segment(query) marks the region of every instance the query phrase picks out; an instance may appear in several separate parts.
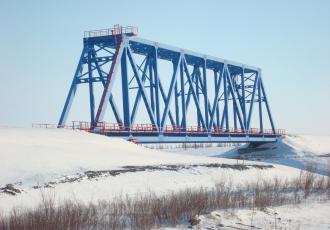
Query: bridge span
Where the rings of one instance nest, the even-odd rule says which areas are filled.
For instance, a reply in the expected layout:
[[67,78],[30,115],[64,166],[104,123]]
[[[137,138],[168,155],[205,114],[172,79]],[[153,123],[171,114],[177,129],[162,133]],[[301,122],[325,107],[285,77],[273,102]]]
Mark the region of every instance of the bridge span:
[[284,135],[284,130],[276,129],[271,112],[260,68],[187,50],[140,38],[136,27],[123,27],[118,25],[111,29],[86,31],[83,41],[83,49],[57,127],[62,128],[67,127],[66,123],[77,88],[81,85],[87,85],[88,97],[89,116],[89,122],[73,122],[72,127],[91,132],[115,137],[119,137],[141,143],[180,143],[203,142],[275,142],[279,136]]

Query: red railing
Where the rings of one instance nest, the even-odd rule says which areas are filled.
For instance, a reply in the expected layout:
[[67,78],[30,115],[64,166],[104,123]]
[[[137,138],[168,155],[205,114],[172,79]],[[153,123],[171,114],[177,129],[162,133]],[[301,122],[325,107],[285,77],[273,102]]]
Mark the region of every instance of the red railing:
[[112,28],[105,29],[86,31],[84,32],[84,36],[85,38],[94,37],[110,36],[117,35],[125,34],[130,36],[134,36],[138,35],[138,28],[133,26],[128,26],[124,27],[120,25],[116,25]]
[[[157,126],[150,124],[133,124],[131,127],[116,123],[111,123],[99,122],[92,131],[91,127],[91,123],[84,121],[73,121],[71,125],[66,125],[59,128],[73,129],[77,129],[95,133],[108,133],[115,132],[120,133],[120,132],[143,133],[158,133]],[[212,131],[208,134],[245,134],[247,135],[252,134],[274,135],[273,130],[271,129],[264,129],[262,132],[260,129],[254,128],[245,131],[238,128],[233,128],[227,129],[220,127],[213,127]],[[193,134],[204,134],[207,132],[204,128],[196,126],[190,126],[186,128],[169,125],[166,125],[163,130],[163,133],[172,134],[188,133]],[[56,124],[37,124],[35,123],[31,125],[34,128],[57,128]],[[276,129],[275,131],[276,135],[285,135],[285,129]]]
[[33,123],[32,126],[32,128],[56,128],[58,127],[54,124],[40,123]]

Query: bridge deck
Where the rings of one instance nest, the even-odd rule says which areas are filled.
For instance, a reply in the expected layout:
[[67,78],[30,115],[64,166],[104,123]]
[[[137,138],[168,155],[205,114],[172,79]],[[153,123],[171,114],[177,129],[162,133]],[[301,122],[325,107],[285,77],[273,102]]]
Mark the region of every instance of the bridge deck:
[[241,142],[276,142],[281,135],[267,134],[257,134],[235,133],[224,133],[220,134],[210,133],[194,133],[190,132],[182,133],[178,133],[162,132],[164,133],[133,131],[122,131],[118,132],[102,130],[103,131],[93,130],[87,130],[91,132],[104,135],[114,137],[120,137],[124,139],[138,143],[218,143]]
[[[250,129],[245,131],[238,129],[230,129],[226,130],[218,127],[214,127],[211,132],[207,132],[200,127],[191,126],[184,129],[179,127],[165,126],[165,129],[161,131],[157,130],[153,125],[147,124],[135,124],[130,127],[126,127],[118,124],[100,123],[96,128],[92,129],[91,128],[90,122],[73,121],[72,126],[64,126],[60,128],[75,129],[108,136],[121,138],[138,143],[213,143],[245,142],[276,142],[279,137],[285,134],[285,130],[281,129],[275,130],[275,134],[271,129],[258,130],[260,129]],[[46,124],[33,124],[33,127],[42,128],[56,128],[56,125]]]

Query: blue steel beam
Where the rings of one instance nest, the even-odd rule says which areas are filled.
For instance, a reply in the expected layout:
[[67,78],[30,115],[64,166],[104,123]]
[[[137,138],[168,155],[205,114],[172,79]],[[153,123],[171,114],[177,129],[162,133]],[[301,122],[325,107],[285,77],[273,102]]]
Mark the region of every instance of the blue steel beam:
[[126,45],[125,36],[124,36],[122,41],[121,41],[117,44],[116,51],[114,55],[114,58],[111,64],[110,71],[107,77],[107,81],[101,99],[96,116],[94,123],[93,125],[92,123],[93,128],[96,127],[99,122],[102,122],[104,114],[105,114],[106,107],[108,103],[105,103],[109,100],[111,93],[112,88],[114,81],[113,76],[115,76],[119,65],[118,63],[121,58],[125,45]]
[[160,132],[162,131],[160,128],[161,124],[160,115],[159,95],[159,81],[158,64],[158,49],[156,43],[153,50],[153,65],[155,80],[155,103],[156,109],[155,107],[156,115],[155,113],[157,123],[157,127]]
[[247,127],[246,114],[246,106],[245,89],[245,85],[244,66],[242,68],[241,82],[242,92],[242,101],[241,99],[243,114],[243,119],[245,129]]
[[[87,73],[82,73],[82,74],[77,77],[80,78],[81,78],[89,74],[89,71],[85,72]],[[106,61],[108,62],[99,63],[100,68],[101,67],[105,65],[111,61]],[[92,66],[91,71],[95,71],[96,69],[96,67],[94,66]],[[105,73],[105,72],[103,73],[107,75],[109,73]]]
[[250,126],[252,115],[253,110],[254,100],[256,94],[256,90],[258,83],[259,78],[259,74],[258,73],[255,75],[254,86],[253,84],[253,89],[250,102],[250,106],[248,118],[247,123],[247,129],[251,128],[250,127]]
[[[216,112],[217,112],[217,116],[219,116],[219,107],[218,109],[219,104],[218,101],[220,97],[220,89],[221,83],[223,76],[224,72],[224,66],[222,72],[221,70],[221,75],[220,75],[218,80],[215,81],[216,85],[215,86],[215,96],[212,108],[212,110],[210,118],[210,128],[212,127],[214,119],[213,119]],[[219,117],[217,117],[217,126],[219,126]],[[216,80],[216,77],[215,78]]]
[[170,107],[171,100],[173,95],[174,87],[174,86],[176,83],[178,74],[179,64],[181,61],[181,57],[179,57],[178,60],[176,60],[174,64],[175,66],[175,68],[171,81],[168,94],[166,99],[164,111],[162,116],[161,125],[161,129],[163,130]]
[[[192,82],[195,82],[196,86],[195,91],[196,89],[196,94],[198,103],[200,102],[199,97],[201,91],[203,94],[203,88],[204,86],[200,71],[198,66],[194,66],[193,73],[192,71],[191,78]],[[187,110],[190,103],[190,99],[192,94],[192,91],[193,89],[189,87],[187,95],[186,106],[186,110]],[[201,118],[202,114],[199,113],[197,107],[197,121],[198,127],[201,127]],[[211,105],[209,100],[207,98],[207,109],[210,116],[211,116]],[[188,82],[187,80],[186,83]],[[205,99],[204,102],[205,104]],[[182,122],[181,123],[182,125]]]
[[[222,74],[220,72],[218,78],[218,73],[215,69],[214,71],[214,85],[216,86],[215,89],[215,95],[219,94],[219,95],[214,97],[217,98],[216,102],[216,126],[219,127],[220,123],[220,115],[219,104],[220,94],[220,90]],[[212,119],[214,115],[212,117],[212,114],[210,120],[212,123]],[[212,124],[209,126],[212,127]]]
[[[227,71],[225,71],[224,76],[224,107],[223,118],[225,119],[226,125],[226,131],[230,130],[229,129],[229,120],[228,103],[228,93],[227,76],[228,75]],[[223,120],[222,118],[221,127],[223,127]],[[225,66],[226,68],[226,63]]]
[[[196,94],[198,102],[200,101],[200,88],[199,84],[200,80],[200,73],[199,69],[195,64],[194,69],[192,75],[192,79],[193,81],[195,77],[196,90]],[[197,117],[197,125],[200,130],[201,127],[201,118],[199,112],[198,114],[198,109],[196,109]],[[191,93],[189,93],[187,103],[187,108],[189,104],[189,101]]]
[[[118,107],[115,102],[112,94],[110,94],[109,101],[110,104],[116,120],[118,124],[123,124],[122,119],[118,111]],[[102,69],[102,68],[97,61],[97,59],[95,59],[97,56],[97,54],[95,50],[93,50],[92,55],[98,73],[103,86],[104,88],[106,84],[106,77],[103,76],[103,73],[105,73]]]
[[91,56],[92,50],[91,52],[92,48],[93,47],[89,47],[88,56],[88,63],[89,87],[90,106],[90,121],[93,125],[94,121],[95,113],[95,105],[94,92],[92,78],[93,80],[93,72],[91,70],[92,54]]
[[[138,106],[140,101],[141,95],[141,89],[142,88],[138,87],[138,90],[136,98],[134,104],[132,112],[131,119],[132,123],[134,123]],[[147,57],[144,68],[142,74],[142,80],[143,88],[145,83],[147,77],[146,74],[147,69],[149,64],[149,58]],[[135,78],[138,76],[134,75]],[[155,111],[152,109],[151,107],[152,111]],[[152,108],[152,105],[151,106]]]
[[[228,67],[229,66],[226,66],[226,70],[228,74],[227,77],[229,89],[231,93],[234,107],[235,108],[235,112],[234,116],[237,116],[241,126],[242,131],[243,130],[245,130],[245,128],[242,122],[241,113],[239,109],[238,110],[239,106],[239,103],[237,102],[237,98],[236,98],[233,85],[231,80],[230,73]],[[236,126],[235,128],[237,128]]]
[[275,127],[271,112],[270,108],[266,94],[263,83],[262,79],[261,82],[261,87],[264,97],[264,99],[268,115],[271,125],[274,135],[276,133],[275,131]]
[[[208,111],[208,114],[211,115],[211,104],[208,98],[205,99],[205,96],[204,99],[204,105],[206,102],[207,106],[207,111],[204,106],[204,110],[205,112]],[[198,73],[197,78],[199,79],[200,87],[201,85],[200,89],[201,89],[203,93],[203,88],[205,88],[205,86],[203,82],[205,81],[201,79],[203,78],[202,77],[198,68],[199,75]],[[214,125],[214,122],[213,123]]]
[[186,115],[187,103],[185,95],[185,84],[183,70],[183,62],[181,57],[180,59],[180,76],[181,94],[181,108],[182,118],[181,127],[185,129],[186,129],[186,124],[187,126],[186,119]]
[[[162,100],[163,98],[164,103],[166,103],[166,95],[162,84],[161,81],[158,81],[159,85],[159,89],[161,94]],[[175,122],[170,108],[168,112],[170,120],[170,121],[173,126],[175,126]]]
[[178,83],[176,82],[174,87],[175,101],[175,125],[176,127],[180,126],[179,110],[179,102],[178,87]]
[[195,92],[193,83],[190,76],[188,69],[186,60],[185,59],[183,55],[181,58],[183,60],[184,70],[186,74],[187,79],[189,83],[191,89],[192,89],[191,93],[192,92],[193,97],[197,110],[198,114],[200,115],[202,127],[205,129],[203,130],[207,130],[207,127],[204,120],[201,109],[200,105]]
[[263,133],[263,121],[262,106],[262,101],[261,86],[261,80],[259,80],[258,83],[258,97],[259,113],[259,128],[261,133]]
[[127,55],[128,51],[126,46],[123,50],[121,57],[121,71],[122,87],[123,107],[124,124],[125,130],[130,130],[131,125],[130,108],[129,92],[128,79],[127,60]]
[[[152,65],[149,64],[148,66],[149,76],[150,91],[151,105],[153,112],[154,114],[155,112],[155,105],[154,90],[155,92],[154,87],[155,89],[154,84],[154,80],[153,76]],[[150,58],[148,55],[149,59],[150,61]]]
[[86,51],[85,47],[84,47],[81,54],[76,70],[70,87],[69,92],[66,99],[63,110],[62,111],[58,124],[58,127],[61,127],[65,125],[67,118],[69,112],[72,104],[73,99],[75,95],[77,88],[77,84],[76,84],[78,77],[78,75],[80,75],[82,71],[82,60],[84,57]]
[[210,128],[209,125],[209,104],[208,95],[207,90],[208,92],[207,83],[206,65],[206,60],[204,57],[203,61],[203,65],[202,67],[203,73],[203,87],[204,103],[204,111],[205,127],[206,125],[208,132]]
[[[154,116],[153,112],[150,106],[150,103],[147,97],[139,72],[138,72],[136,63],[133,57],[132,52],[129,46],[127,46],[127,54],[130,61],[131,66],[135,75],[136,75],[136,79],[139,87],[141,91],[140,91],[144,102],[150,119],[151,123],[156,126],[156,120]],[[159,128],[160,127],[157,127],[157,131]]]

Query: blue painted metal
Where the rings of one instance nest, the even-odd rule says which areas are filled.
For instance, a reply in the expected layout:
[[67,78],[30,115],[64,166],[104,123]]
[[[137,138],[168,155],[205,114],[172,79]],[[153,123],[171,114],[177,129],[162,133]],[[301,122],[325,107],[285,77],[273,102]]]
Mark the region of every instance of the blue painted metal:
[[246,114],[246,106],[245,89],[245,77],[244,73],[245,73],[244,67],[242,67],[241,80],[241,89],[242,93],[241,96],[241,100],[243,116],[244,127],[246,128],[247,127]]
[[275,127],[271,112],[267,97],[265,91],[264,86],[262,80],[261,82],[261,86],[262,92],[264,96],[264,100],[266,107],[268,115],[271,125],[271,126],[273,133],[276,133]]
[[[64,127],[78,85],[88,83],[89,87],[91,131],[105,134],[111,136],[116,136],[128,139],[135,139],[139,142],[149,143],[162,142],[242,142],[257,141],[276,141],[277,135],[276,131],[261,76],[261,70],[258,68],[162,44],[139,38],[136,33],[121,27],[117,27],[113,30],[92,31],[85,33],[84,46],[59,122],[58,127]],[[115,129],[106,129],[103,119],[108,102],[111,106],[111,110],[116,120],[107,122],[117,124]],[[94,111],[94,84],[102,83],[102,93],[96,115]],[[121,78],[121,98],[115,100],[112,89],[116,78]],[[150,127],[140,129],[138,124],[141,117],[149,119]],[[260,125],[257,133],[250,130],[256,119]],[[214,84],[214,96],[209,96],[209,84]],[[172,68],[164,70],[161,65],[164,62],[169,62]],[[267,132],[265,128],[266,121],[268,119],[272,133]],[[254,102],[258,102],[259,112],[253,113]],[[141,115],[141,106],[145,106],[148,116]],[[267,114],[262,112],[265,105]],[[121,69],[120,74],[116,73],[119,67]],[[130,86],[133,82],[136,86]],[[120,114],[120,106],[123,114]],[[141,98],[144,103],[140,104]],[[132,93],[137,89],[136,94]],[[208,74],[209,69],[212,74]]]
[[176,84],[178,73],[179,68],[179,64],[183,62],[181,62],[181,57],[179,57],[178,60],[175,61],[175,66],[173,74],[170,85],[169,90],[166,101],[165,102],[165,106],[164,111],[161,122],[161,127],[159,128],[163,131],[166,120],[166,119],[168,116],[170,105],[173,94],[174,89],[174,85]]
[[258,98],[259,112],[259,116],[260,130],[261,134],[263,131],[263,124],[262,109],[262,101],[261,86],[261,80],[259,80],[258,83]]
[[89,87],[90,105],[90,117],[91,123],[94,123],[95,111],[95,105],[94,92],[92,78],[93,80],[93,72],[91,71],[92,59],[92,50],[90,49],[88,53],[88,71]]
[[[152,51],[151,51],[153,55],[153,60],[154,64],[153,66],[155,77],[155,93],[156,111],[156,115],[157,127],[160,127],[161,123],[160,117],[159,94],[159,88],[161,88],[159,82],[158,64],[158,51],[157,44],[154,44]],[[162,131],[161,129],[160,132]]]
[[[133,108],[132,115],[131,114],[131,119],[132,123],[134,123],[137,112],[137,111],[141,97],[141,93],[142,94],[139,87],[138,86],[138,91]],[[149,59],[150,58],[146,58],[146,60],[144,68],[142,74],[142,84],[144,85],[145,82],[147,77],[146,73],[148,65]],[[129,95],[128,91],[127,93],[127,97]],[[150,89],[152,89],[153,88],[151,86]],[[151,101],[153,101],[152,97],[150,98],[152,99]],[[151,108],[152,106],[152,102],[151,103]],[[136,77],[134,74],[134,78]],[[150,90],[152,91],[154,90]],[[153,110],[154,112],[154,109]]]
[[[150,106],[150,103],[146,95],[146,92],[140,76],[139,72],[138,72],[136,63],[132,55],[132,51],[131,51],[130,47],[127,47],[128,51],[127,53],[136,79],[142,96],[144,102],[149,116],[150,120],[153,125],[157,125],[155,123],[155,119],[154,115]],[[156,126],[157,131],[160,128]],[[127,93],[128,95],[128,92]]]
[[[94,62],[95,62],[96,68],[103,86],[104,88],[106,84],[106,77],[103,75],[106,74],[102,69],[102,68],[96,60],[98,60],[97,57],[95,50],[92,54]],[[110,104],[114,114],[116,121],[119,124],[123,124],[121,116],[119,115],[118,108],[113,98],[112,94],[111,93],[109,100]],[[94,79],[96,79],[95,77]],[[94,82],[96,82],[95,80]]]
[[131,126],[130,108],[129,93],[128,77],[127,64],[127,48],[124,48],[123,51],[121,58],[121,68],[122,88],[123,106],[123,110],[124,122],[125,130],[129,130]]
[[207,130],[205,131],[209,131],[209,120],[208,109],[209,111],[208,97],[207,90],[208,92],[207,84],[206,67],[206,59],[204,59],[203,62],[203,67],[202,65],[203,73],[203,87],[204,103],[204,107],[205,121],[205,125]]
[[183,129],[184,131],[186,128],[186,114],[187,104],[185,93],[185,86],[183,70],[183,63],[181,57],[180,58],[180,69],[181,91],[181,99],[182,111],[181,109],[182,117],[182,121],[181,126]]
[[256,93],[256,89],[258,84],[259,76],[259,74],[255,74],[254,84],[253,87],[252,96],[250,102],[250,106],[248,118],[247,123],[247,129],[251,128],[250,127],[252,115],[254,102],[255,97]]
[[58,127],[61,127],[65,125],[69,111],[71,107],[73,101],[77,88],[78,83],[77,83],[79,78],[77,77],[81,74],[82,70],[82,63],[85,55],[86,49],[85,47],[84,47],[81,54],[73,79],[65,102],[64,107],[62,111],[58,125]]

